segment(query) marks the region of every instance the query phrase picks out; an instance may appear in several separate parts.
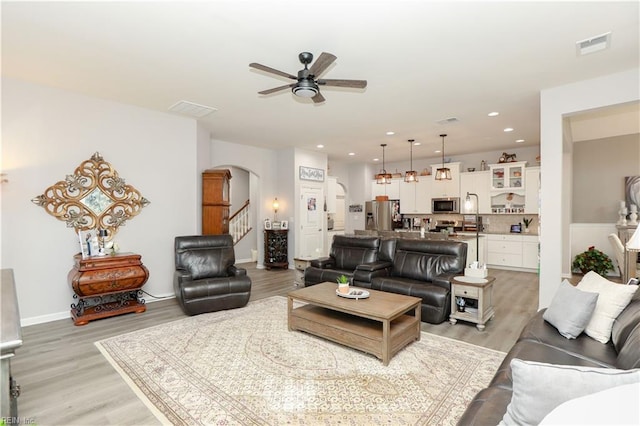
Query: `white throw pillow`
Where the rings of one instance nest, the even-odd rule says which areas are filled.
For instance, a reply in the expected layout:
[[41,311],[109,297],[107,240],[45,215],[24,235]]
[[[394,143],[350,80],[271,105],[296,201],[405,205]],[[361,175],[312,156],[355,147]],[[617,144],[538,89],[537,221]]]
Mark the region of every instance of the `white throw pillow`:
[[[640,383],[640,369],[630,370],[622,370],[607,368],[598,368],[550,364],[512,359],[511,364],[513,385],[512,390],[512,398],[500,425],[536,425],[557,406],[569,400],[621,385],[633,383]],[[600,405],[600,409],[606,409],[604,405]]]
[[638,287],[619,284],[609,281],[593,271],[589,271],[576,287],[580,290],[599,294],[595,309],[591,318],[584,331],[589,336],[602,343],[607,343],[610,339],[613,322],[629,303]]
[[560,405],[546,415],[539,425],[640,425],[640,382],[615,387],[581,397],[570,400]]

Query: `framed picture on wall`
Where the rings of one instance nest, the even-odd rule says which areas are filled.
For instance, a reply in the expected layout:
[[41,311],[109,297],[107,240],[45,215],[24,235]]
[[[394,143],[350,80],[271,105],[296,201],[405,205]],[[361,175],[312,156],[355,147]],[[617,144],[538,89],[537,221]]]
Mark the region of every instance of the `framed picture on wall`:
[[314,168],[310,167],[300,166],[299,169],[299,179],[304,180],[320,182],[324,182],[324,170],[322,169]]
[[282,222],[281,220],[281,229],[283,230],[287,230],[288,228],[288,222],[287,220],[283,220]]
[[271,230],[272,228],[272,224],[271,220],[267,218],[267,219],[264,220],[264,229],[267,230]]

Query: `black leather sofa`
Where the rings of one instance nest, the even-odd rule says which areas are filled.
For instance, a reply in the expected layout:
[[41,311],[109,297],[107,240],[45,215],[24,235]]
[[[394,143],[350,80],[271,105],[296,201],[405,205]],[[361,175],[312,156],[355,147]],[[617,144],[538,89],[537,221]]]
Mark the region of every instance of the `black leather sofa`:
[[174,289],[178,303],[187,315],[194,315],[203,313],[242,307],[248,303],[251,291],[251,280],[244,268],[235,267],[235,256],[232,235],[224,235],[210,235],[180,236],[175,238],[175,258]]
[[511,360],[515,358],[523,360],[555,364],[613,368],[627,370],[640,368],[640,289],[638,289],[631,301],[614,322],[611,340],[606,344],[600,343],[583,333],[575,339],[566,339],[551,325],[543,319],[544,309],[538,312],[525,327],[517,341],[508,353],[492,380],[489,386],[478,393],[469,405],[458,423],[460,425],[497,425],[502,419],[512,398],[512,385]]
[[422,299],[421,312],[422,321],[437,324],[449,319],[450,310],[451,284],[452,277],[463,274],[466,262],[467,252],[467,244],[459,241],[394,238],[382,241],[379,257],[379,262],[383,264],[390,263],[391,267],[385,275],[380,267],[377,271],[370,271],[368,265],[362,265],[357,268],[354,274],[354,285],[367,288],[418,297]]
[[422,298],[421,315],[422,321],[437,324],[448,319],[450,312],[451,280],[453,276],[462,274],[466,263],[467,247],[466,243],[457,241],[404,239],[395,238],[335,236],[329,257],[315,259],[305,271],[305,286],[313,285],[320,282],[333,281],[342,274],[353,278],[353,285],[360,287],[418,297]]
[[310,266],[306,268],[304,276],[305,287],[323,282],[336,282],[337,278],[343,275],[352,278],[357,267],[365,265],[371,273],[376,273],[387,274],[391,265],[390,262],[379,262],[378,257],[381,244],[381,239],[378,237],[368,237],[335,235],[333,239],[330,251],[329,256],[315,259],[310,262]]

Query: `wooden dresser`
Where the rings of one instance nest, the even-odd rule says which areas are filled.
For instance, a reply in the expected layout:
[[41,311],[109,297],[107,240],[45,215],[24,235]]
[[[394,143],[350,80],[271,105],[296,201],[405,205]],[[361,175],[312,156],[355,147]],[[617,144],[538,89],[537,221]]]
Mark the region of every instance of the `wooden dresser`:
[[225,169],[211,169],[203,172],[202,179],[202,235],[214,235],[229,234],[230,191],[230,184],[231,174],[229,170]]
[[140,290],[149,278],[149,272],[142,263],[140,255],[132,253],[119,253],[112,255],[87,257],[83,259],[80,253],[74,256],[74,265],[68,275],[68,280],[74,291],[74,299],[78,299],[77,303],[71,305],[71,314],[75,325],[84,325],[93,320],[132,312],[139,313],[146,311],[145,301],[141,297]]

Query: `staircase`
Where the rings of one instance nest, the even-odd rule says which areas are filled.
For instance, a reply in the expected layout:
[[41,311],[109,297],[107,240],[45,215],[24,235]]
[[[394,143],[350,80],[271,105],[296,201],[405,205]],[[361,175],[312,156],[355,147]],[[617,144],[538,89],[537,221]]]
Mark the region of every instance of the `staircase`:
[[239,241],[251,231],[250,210],[250,200],[247,200],[243,205],[237,212],[233,214],[229,220],[229,232],[233,239],[234,245]]

